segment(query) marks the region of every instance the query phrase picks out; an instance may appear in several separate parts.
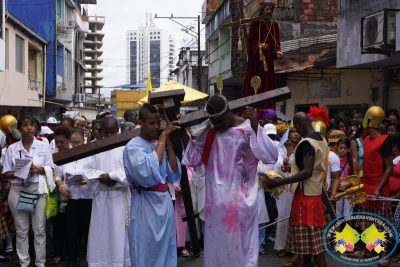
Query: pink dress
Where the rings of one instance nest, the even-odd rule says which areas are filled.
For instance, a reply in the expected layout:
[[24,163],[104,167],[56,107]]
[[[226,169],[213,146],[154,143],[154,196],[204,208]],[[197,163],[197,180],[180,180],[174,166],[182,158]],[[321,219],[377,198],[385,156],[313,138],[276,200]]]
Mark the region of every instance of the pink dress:
[[[209,159],[208,165],[205,165],[205,184],[206,192],[205,225],[204,266],[210,267],[214,266],[245,267],[258,266],[258,225],[257,202],[258,180],[256,176],[257,167],[259,159],[266,164],[275,163],[278,158],[278,150],[263,128],[258,127],[257,136],[250,125],[250,121],[246,120],[240,126],[230,128],[224,132],[216,132]],[[202,165],[202,155],[208,130],[195,139],[189,141],[182,164],[193,167]]]
[[[175,194],[175,205],[174,210],[175,220],[177,235],[177,247],[185,247],[186,239],[186,227],[187,223],[182,221],[182,214],[186,214],[185,209],[182,192],[180,186],[180,184],[174,184]],[[191,184],[193,179],[193,172],[192,168],[187,167],[187,174],[189,182],[189,184]]]

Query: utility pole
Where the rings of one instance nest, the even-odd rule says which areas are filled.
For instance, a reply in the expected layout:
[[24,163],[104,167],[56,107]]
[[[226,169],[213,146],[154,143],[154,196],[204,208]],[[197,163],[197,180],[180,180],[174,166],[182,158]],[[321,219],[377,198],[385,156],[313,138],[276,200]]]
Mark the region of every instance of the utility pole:
[[[183,221],[187,221],[189,229],[193,250],[194,257],[198,257],[200,254],[200,248],[198,240],[197,230],[196,227],[195,218],[198,218],[198,214],[194,214],[189,184],[187,176],[186,167],[182,166],[183,168],[181,180],[180,184],[181,186],[186,215]],[[155,14],[155,18],[167,18],[184,27],[187,31],[191,31],[196,34],[197,33],[188,28],[175,20],[174,19],[198,19],[198,30],[197,34],[198,46],[198,81],[199,91],[201,91],[201,75],[200,77],[201,69],[200,41],[200,15],[197,17],[174,17],[172,13],[170,17],[157,17],[157,14]],[[177,154],[178,158],[181,158],[180,152]],[[175,145],[175,150],[177,147]]]
[[[200,15],[198,15],[198,85],[199,91],[203,92],[202,87],[202,58],[200,52]],[[199,102],[200,104],[200,101]]]
[[[197,34],[198,52],[198,79],[197,83],[198,87],[198,90],[202,92],[202,58],[200,52],[200,33],[201,35],[200,24],[201,24],[200,15],[199,15],[196,17],[174,17],[174,15],[172,13],[170,17],[158,17],[156,13],[155,15],[155,18],[169,19],[174,22],[185,28],[189,31],[193,32],[193,33]],[[195,32],[184,25],[176,21],[175,19],[197,19],[198,24],[198,28],[197,32]]]

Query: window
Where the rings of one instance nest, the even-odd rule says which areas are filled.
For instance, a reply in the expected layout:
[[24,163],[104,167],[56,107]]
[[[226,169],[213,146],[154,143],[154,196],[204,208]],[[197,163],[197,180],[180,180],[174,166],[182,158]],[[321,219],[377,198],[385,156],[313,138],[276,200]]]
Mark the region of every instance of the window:
[[57,4],[56,8],[57,12],[57,16],[61,19],[63,19],[63,0],[57,0]]
[[72,79],[72,54],[69,50],[65,49],[66,63],[66,78],[68,79]]
[[16,71],[22,73],[24,72],[24,51],[24,39],[23,39],[17,35],[16,36]]
[[149,38],[152,39],[152,37]]
[[154,33],[150,32],[150,36],[151,35]]

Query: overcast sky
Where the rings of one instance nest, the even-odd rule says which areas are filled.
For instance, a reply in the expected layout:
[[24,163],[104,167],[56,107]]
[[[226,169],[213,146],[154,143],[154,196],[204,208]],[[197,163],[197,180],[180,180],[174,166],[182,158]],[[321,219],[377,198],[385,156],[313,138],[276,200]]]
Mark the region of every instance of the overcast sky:
[[[156,14],[160,17],[168,17],[172,14],[176,17],[196,17],[201,14],[201,8],[204,0],[107,0],[97,0],[97,5],[88,5],[88,16],[106,16],[105,25],[103,29],[105,36],[103,40],[104,44],[101,48],[104,52],[101,58],[104,60],[101,66],[104,70],[99,76],[104,77],[100,84],[105,87],[109,87],[126,84],[126,31],[131,30],[137,30],[146,20],[146,12]],[[168,30],[169,33],[175,35],[176,57],[178,54],[178,49],[185,45],[184,40],[188,43],[192,43],[196,44],[192,36],[182,31],[181,26],[168,19],[154,19],[157,28]],[[184,25],[192,24],[196,27],[195,31],[197,32],[197,21],[189,19],[175,19],[180,23]],[[100,92],[108,97],[113,89],[103,88]],[[201,48],[204,49],[204,29],[202,32]],[[201,24],[201,30],[205,25]]]

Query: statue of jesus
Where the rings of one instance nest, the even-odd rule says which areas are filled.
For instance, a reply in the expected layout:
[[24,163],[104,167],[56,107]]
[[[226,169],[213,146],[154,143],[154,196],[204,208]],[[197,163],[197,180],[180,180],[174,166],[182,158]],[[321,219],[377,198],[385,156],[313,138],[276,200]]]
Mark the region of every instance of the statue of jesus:
[[[276,88],[274,68],[274,58],[282,59],[283,55],[281,51],[280,42],[279,25],[271,19],[275,4],[270,0],[260,0],[260,16],[264,17],[264,21],[256,21],[251,23],[248,36],[250,49],[249,50],[247,66],[246,70],[242,96],[244,97],[256,94],[255,93],[251,85],[251,79],[255,76],[259,76],[262,82],[258,92],[259,93],[267,92]],[[263,109],[271,108],[275,110],[275,103],[263,107]]]

